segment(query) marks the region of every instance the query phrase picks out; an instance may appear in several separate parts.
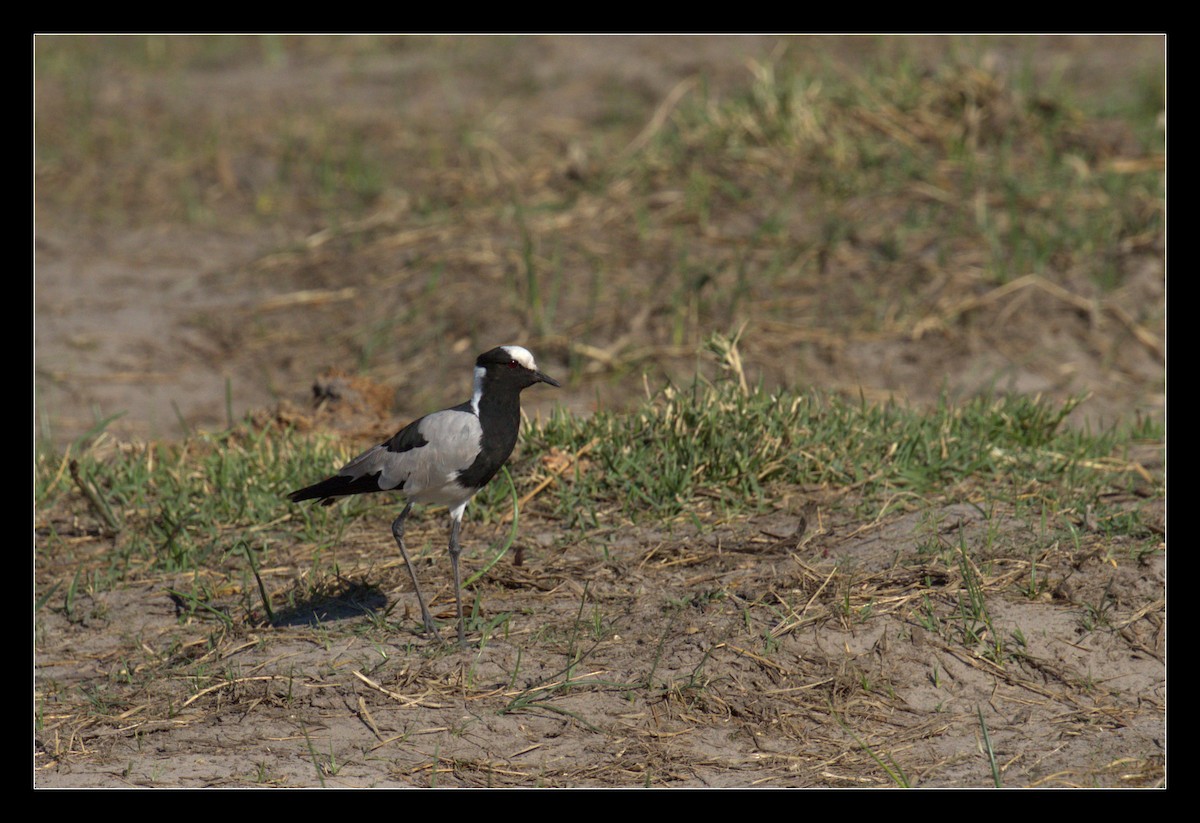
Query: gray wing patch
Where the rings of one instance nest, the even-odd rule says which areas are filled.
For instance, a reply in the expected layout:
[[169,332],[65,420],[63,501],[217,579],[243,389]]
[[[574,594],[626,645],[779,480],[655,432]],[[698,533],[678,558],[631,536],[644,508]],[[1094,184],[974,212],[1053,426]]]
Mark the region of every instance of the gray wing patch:
[[478,418],[468,412],[445,410],[428,415],[411,425],[387,442],[369,450],[342,468],[337,475],[355,478],[378,474],[378,485],[381,490],[400,489],[410,498],[419,499],[426,492],[434,495],[455,480],[459,472],[471,465],[479,451],[482,431]]

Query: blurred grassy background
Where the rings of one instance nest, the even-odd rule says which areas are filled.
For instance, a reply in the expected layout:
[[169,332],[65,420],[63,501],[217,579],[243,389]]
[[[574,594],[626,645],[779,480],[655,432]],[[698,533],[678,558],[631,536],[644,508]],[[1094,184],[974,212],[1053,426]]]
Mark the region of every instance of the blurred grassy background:
[[[35,49],[38,259],[38,378],[44,428],[67,436],[124,410],[113,431],[145,435],[225,422],[227,378],[234,412],[302,396],[315,373],[330,365],[359,370],[395,388],[401,418],[461,399],[468,379],[429,380],[495,343],[523,341],[572,386],[564,396],[574,410],[629,407],[649,384],[686,379],[708,334],[741,332],[740,348],[750,380],[932,404],[941,392],[1093,393],[1075,421],[1162,411],[1164,59],[1161,37],[524,38],[520,37],[38,37]],[[145,425],[142,401],[158,404],[154,426]],[[99,297],[122,302],[108,313]]]

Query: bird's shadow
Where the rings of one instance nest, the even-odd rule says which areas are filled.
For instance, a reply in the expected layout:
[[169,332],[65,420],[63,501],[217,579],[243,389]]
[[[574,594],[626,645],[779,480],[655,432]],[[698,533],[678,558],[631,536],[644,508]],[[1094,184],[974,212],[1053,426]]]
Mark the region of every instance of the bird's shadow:
[[366,616],[377,618],[383,617],[387,610],[387,596],[375,585],[360,581],[341,579],[323,591],[314,592],[302,600],[296,600],[283,609],[275,611],[269,623],[275,627],[315,626],[332,622]]

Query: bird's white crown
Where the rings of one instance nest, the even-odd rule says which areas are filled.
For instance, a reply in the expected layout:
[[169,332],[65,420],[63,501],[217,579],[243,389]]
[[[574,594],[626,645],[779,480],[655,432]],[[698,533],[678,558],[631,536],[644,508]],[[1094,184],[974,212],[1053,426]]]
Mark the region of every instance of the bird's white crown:
[[534,358],[531,352],[523,347],[515,345],[507,345],[501,347],[516,361],[525,368],[531,370],[536,370],[537,368]]

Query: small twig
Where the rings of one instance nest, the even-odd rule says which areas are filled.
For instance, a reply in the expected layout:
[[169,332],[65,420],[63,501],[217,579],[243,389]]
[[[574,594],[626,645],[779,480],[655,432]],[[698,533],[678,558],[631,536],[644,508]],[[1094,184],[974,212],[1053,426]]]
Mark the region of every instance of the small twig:
[[794,620],[782,625],[775,627],[770,633],[773,638],[778,638],[792,631],[802,624],[804,616],[817,598],[830,582],[839,569],[833,568],[825,579],[809,599],[800,613],[795,616]]
[[678,104],[685,94],[697,84],[698,79],[695,75],[684,79],[673,88],[658,107],[645,127],[621,153],[621,159],[630,157],[642,149],[664,125],[671,112]]
[[1121,322],[1140,343],[1147,348],[1160,360],[1164,358],[1163,341],[1158,337],[1154,335],[1137,323],[1124,307],[1114,303],[1109,303],[1104,307]]
[[378,740],[382,741],[383,738],[361,695],[358,698],[358,707],[360,717],[369,728]]
[[744,648],[736,646],[730,643],[721,643],[717,647],[723,646],[739,654],[750,658],[765,666],[773,669],[784,675],[790,674],[789,670],[772,661]]
[[983,295],[961,301],[936,318],[928,318],[917,323],[911,331],[912,339],[919,339],[932,328],[942,326],[961,315],[996,301],[1011,294],[1030,287],[1036,288],[1094,318],[1098,308],[1102,308],[1123,324],[1138,341],[1160,359],[1164,356],[1162,341],[1135,321],[1125,308],[1115,302],[1107,301],[1102,306],[1038,275],[1030,274],[1015,279],[996,288]]

